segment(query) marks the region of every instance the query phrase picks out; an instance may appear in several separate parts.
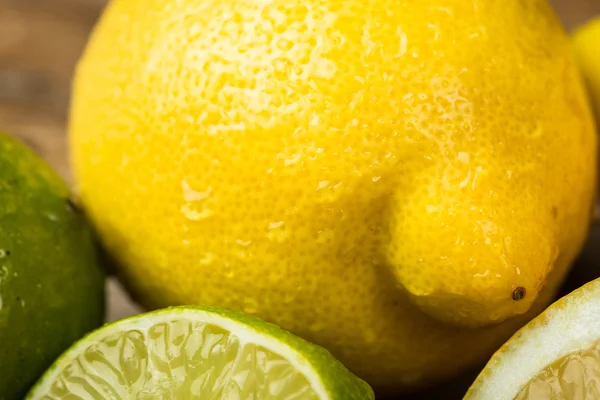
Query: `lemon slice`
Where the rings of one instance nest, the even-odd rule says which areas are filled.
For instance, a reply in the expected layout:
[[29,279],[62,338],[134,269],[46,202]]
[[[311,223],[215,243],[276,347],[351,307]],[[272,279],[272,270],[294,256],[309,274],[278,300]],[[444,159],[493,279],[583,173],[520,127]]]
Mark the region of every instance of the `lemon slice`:
[[61,356],[28,395],[28,399],[254,399],[353,399],[358,400],[375,398],[371,388],[351,373],[328,352],[272,325],[244,314],[215,308],[176,307],[143,314],[108,325],[87,336]]
[[600,399],[600,278],[580,288],[551,305],[547,310],[516,333],[508,342],[497,351],[467,393],[465,400],[480,399],[507,400],[560,399],[577,400]]

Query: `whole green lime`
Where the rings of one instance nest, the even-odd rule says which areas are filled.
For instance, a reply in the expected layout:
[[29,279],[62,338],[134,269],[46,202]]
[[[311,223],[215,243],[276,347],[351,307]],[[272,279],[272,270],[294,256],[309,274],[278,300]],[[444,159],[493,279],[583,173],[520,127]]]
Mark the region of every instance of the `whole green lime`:
[[84,219],[69,200],[67,187],[45,162],[24,145],[0,133],[0,400],[22,399],[29,388],[58,355],[86,333],[102,324],[104,312],[104,280],[92,231]]

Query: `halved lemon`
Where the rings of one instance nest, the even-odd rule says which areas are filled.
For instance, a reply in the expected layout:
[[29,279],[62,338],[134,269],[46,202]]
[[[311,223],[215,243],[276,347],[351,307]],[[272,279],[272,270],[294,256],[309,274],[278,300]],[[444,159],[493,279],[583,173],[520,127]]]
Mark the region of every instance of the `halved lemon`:
[[216,308],[176,307],[143,314],[108,325],[87,336],[60,357],[29,394],[28,399],[262,399],[345,399],[375,399],[371,388],[344,367],[325,349],[309,343],[275,326],[241,313]]
[[580,288],[551,305],[547,310],[516,333],[510,340],[497,351],[467,393],[465,400],[483,399],[504,400],[549,400],[553,399],[578,400],[600,399],[600,278]]

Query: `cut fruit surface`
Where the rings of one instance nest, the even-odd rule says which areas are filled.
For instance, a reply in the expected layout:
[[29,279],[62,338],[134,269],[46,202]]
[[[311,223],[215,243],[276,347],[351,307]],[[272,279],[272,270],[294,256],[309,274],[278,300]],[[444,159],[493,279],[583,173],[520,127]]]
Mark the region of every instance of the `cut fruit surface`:
[[600,398],[600,280],[595,280],[557,301],[544,312],[514,335],[492,358],[467,393],[465,400],[482,399],[505,400],[548,400],[552,399],[569,400],[587,400]]
[[373,393],[370,387],[351,373],[326,351],[270,324],[244,314],[215,308],[177,307],[140,315],[108,325],[89,335],[66,352],[41,379],[29,395],[28,399],[208,399],[295,399],[374,399]]

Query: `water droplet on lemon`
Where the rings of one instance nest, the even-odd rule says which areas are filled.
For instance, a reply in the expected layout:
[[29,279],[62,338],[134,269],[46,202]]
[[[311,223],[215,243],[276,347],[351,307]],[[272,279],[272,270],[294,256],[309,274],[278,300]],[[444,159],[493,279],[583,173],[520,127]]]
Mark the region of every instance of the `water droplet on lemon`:
[[213,262],[215,258],[214,254],[210,253],[206,253],[202,255],[199,260],[200,264],[204,265],[208,265],[212,263]]
[[284,242],[287,238],[289,234],[285,227],[285,221],[278,221],[269,223],[268,228],[267,236],[269,240],[275,242],[280,243]]

